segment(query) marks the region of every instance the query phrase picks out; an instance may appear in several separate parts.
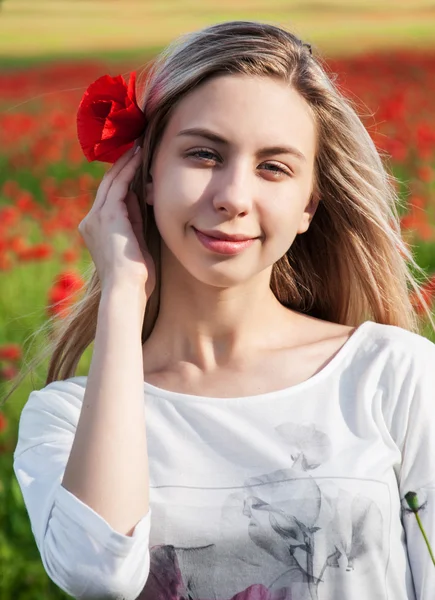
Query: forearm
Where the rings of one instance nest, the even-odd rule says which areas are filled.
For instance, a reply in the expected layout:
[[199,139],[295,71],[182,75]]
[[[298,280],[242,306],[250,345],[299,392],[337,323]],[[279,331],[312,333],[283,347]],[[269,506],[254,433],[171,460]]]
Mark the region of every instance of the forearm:
[[141,333],[146,301],[142,289],[133,288],[104,290],[100,303],[94,349],[80,416],[73,444],[62,483],[65,488],[98,513],[117,531],[125,535],[131,535],[136,524],[149,511],[149,484],[143,380],[143,367]]

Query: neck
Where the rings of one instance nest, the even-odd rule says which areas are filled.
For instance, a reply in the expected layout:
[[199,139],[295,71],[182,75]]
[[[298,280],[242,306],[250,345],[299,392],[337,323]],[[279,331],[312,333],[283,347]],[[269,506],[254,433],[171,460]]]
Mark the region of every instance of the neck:
[[271,269],[262,272],[249,280],[230,287],[218,287],[200,282],[182,268],[172,269],[165,267],[162,272],[159,315],[152,333],[147,343],[155,351],[165,356],[165,363],[186,362],[194,365],[204,372],[208,372],[234,361],[247,360],[262,348],[277,344],[282,336],[282,323],[291,316],[291,311],[281,305],[274,295],[269,285]]

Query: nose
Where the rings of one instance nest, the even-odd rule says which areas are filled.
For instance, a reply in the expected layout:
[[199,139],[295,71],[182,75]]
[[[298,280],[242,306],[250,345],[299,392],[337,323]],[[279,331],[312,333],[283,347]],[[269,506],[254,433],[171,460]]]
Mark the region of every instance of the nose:
[[244,216],[249,213],[252,207],[252,191],[249,182],[249,175],[247,167],[239,164],[231,167],[223,168],[220,172],[217,178],[213,202],[215,209],[220,212],[227,213],[228,217],[233,218],[239,216]]

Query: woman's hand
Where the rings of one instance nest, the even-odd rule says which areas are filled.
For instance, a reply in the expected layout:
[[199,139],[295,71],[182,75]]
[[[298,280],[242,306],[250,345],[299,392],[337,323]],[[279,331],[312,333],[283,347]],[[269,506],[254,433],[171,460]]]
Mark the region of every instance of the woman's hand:
[[137,196],[128,188],[141,162],[141,148],[136,154],[134,149],[130,149],[114,163],[112,167],[106,172],[99,186],[93,206],[89,212],[79,225],[78,229],[83,238],[95,264],[102,288],[137,285],[142,286],[147,300],[155,288],[155,265],[147,248],[142,231],[142,219]]

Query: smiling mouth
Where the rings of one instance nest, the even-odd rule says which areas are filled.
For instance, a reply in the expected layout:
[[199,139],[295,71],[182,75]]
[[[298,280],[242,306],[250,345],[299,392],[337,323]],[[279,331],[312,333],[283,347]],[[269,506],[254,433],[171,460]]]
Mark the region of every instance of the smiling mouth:
[[217,238],[206,234],[194,228],[193,227],[197,238],[204,247],[213,252],[221,254],[231,255],[238,254],[253,244],[258,238],[251,238],[239,240]]
[[241,242],[255,239],[259,236],[248,236],[244,234],[234,234],[230,235],[223,232],[217,231],[202,231],[195,228],[197,232],[208,237],[225,241]]

